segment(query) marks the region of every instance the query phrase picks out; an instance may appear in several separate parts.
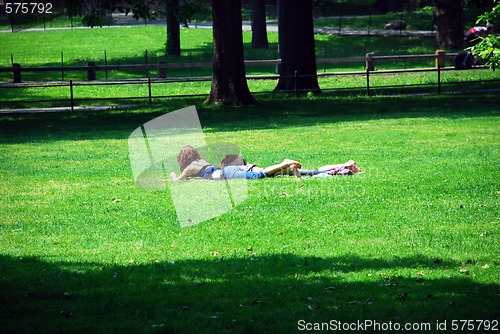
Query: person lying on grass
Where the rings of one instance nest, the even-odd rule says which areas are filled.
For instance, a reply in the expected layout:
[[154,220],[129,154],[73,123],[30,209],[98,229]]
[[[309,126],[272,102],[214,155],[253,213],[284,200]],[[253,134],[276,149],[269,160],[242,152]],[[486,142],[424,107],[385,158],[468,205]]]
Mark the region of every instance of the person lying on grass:
[[[295,175],[298,179],[302,176],[311,176],[316,177],[336,175],[348,175],[362,172],[354,160],[350,160],[342,164],[332,164],[323,166],[313,170],[300,169],[300,166],[292,165],[288,168],[282,171],[282,174],[289,175]],[[246,171],[258,172],[263,169],[253,164],[247,164],[246,160],[242,156],[234,154],[227,154],[220,163],[223,168],[230,166],[242,166]]]
[[188,178],[199,177],[203,179],[215,180],[228,179],[255,179],[269,177],[285,172],[290,169],[297,169],[301,167],[300,163],[296,161],[288,159],[284,159],[282,163],[266,167],[257,171],[250,171],[242,166],[227,166],[222,168],[218,168],[202,158],[199,152],[193,146],[184,146],[181,150],[177,158],[181,170],[181,174],[178,177],[175,172],[169,173],[172,181],[184,180]]

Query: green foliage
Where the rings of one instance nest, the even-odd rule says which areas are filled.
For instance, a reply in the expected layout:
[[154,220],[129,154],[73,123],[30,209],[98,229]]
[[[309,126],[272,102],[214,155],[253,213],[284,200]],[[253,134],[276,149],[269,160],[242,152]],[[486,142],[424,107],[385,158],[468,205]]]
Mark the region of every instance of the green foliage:
[[434,12],[434,7],[432,6],[426,6],[421,8],[420,8],[415,11],[416,14],[422,14],[432,16]]
[[152,19],[156,17],[156,13],[154,9],[153,2],[150,0],[134,0],[120,1],[122,2],[104,0],[92,1],[64,0],[64,4],[68,17],[82,17],[82,21],[86,26],[93,27],[101,27],[107,24],[108,19],[107,17],[110,12],[119,11],[127,14],[131,13],[136,20],[143,19]]
[[[494,70],[500,66],[500,36],[498,35],[491,34],[485,37],[481,37],[479,42],[472,49],[472,53],[476,56],[485,61],[485,64]],[[485,23],[484,24],[488,23],[493,22],[500,17],[500,4],[497,4],[491,11],[487,12],[482,15],[478,17],[477,24]]]
[[204,20],[208,19],[211,20],[211,9],[207,2],[202,0],[191,0],[187,1],[181,1],[179,7],[178,18],[179,22],[189,22],[194,19],[199,20]]

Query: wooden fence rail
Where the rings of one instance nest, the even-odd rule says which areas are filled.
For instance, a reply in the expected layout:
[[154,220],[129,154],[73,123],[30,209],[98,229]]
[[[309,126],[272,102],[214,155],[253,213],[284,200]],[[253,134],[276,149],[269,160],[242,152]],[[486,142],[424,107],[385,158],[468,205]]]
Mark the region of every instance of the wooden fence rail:
[[[181,69],[212,68],[212,62],[176,63],[167,63],[160,61],[156,64],[138,64],[116,65],[96,65],[95,62],[88,62],[86,66],[28,66],[24,67],[19,64],[15,63],[10,67],[6,67],[0,68],[0,72],[12,72],[12,83],[22,83],[22,73],[27,72],[62,72],[64,78],[64,72],[73,71],[83,71],[87,72],[87,81],[96,80],[96,71],[103,71],[118,70],[124,71],[131,70],[158,70],[157,78],[167,78],[167,69]],[[370,53],[363,57],[337,58],[320,58],[316,61],[318,65],[325,64],[350,63],[364,63],[367,70],[371,71],[375,71],[375,63],[381,61],[410,60],[430,60],[434,59],[436,62],[436,67],[444,67],[445,59],[452,58],[457,54],[446,54],[442,51],[438,50],[435,54],[410,55],[377,56]],[[274,60],[249,60],[245,61],[245,66],[274,66],[278,67],[282,64],[280,59]]]

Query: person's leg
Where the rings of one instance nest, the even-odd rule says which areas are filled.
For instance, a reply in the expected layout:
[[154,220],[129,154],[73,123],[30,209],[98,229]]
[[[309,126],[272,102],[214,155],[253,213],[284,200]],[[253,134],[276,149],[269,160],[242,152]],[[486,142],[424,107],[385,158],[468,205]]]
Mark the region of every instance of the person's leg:
[[249,171],[245,169],[247,168],[240,166],[227,166],[229,167],[224,167],[222,170],[222,179],[249,179],[247,180],[254,179],[262,178],[266,177],[266,174],[259,172]]
[[229,166],[223,168],[221,173],[222,179],[245,179],[246,177],[246,170],[243,168],[239,166]]
[[267,177],[271,177],[276,175],[280,173],[287,173],[288,168],[291,167],[297,169],[301,167],[300,163],[296,161],[288,159],[284,159],[282,163],[266,167],[260,172],[262,173]]
[[303,176],[313,176],[318,174],[321,172],[317,169],[313,170],[299,169],[298,170],[299,174]]
[[319,172],[325,172],[341,168],[346,168],[351,170],[355,173],[359,173],[361,170],[353,160],[349,160],[349,161],[343,164],[340,164],[326,165],[319,168],[318,167]]

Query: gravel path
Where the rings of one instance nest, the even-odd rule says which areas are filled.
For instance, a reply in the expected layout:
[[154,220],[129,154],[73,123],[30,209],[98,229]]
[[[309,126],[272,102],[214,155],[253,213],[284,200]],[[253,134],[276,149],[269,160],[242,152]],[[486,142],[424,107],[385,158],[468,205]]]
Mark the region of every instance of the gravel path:
[[[351,36],[403,36],[407,37],[411,36],[416,37],[434,37],[434,32],[428,31],[404,30],[366,29],[346,28],[339,29],[338,27],[322,27],[320,28],[315,28],[315,33],[319,34]],[[109,28],[124,27],[144,25],[150,25],[165,26],[165,19],[160,19],[151,21],[137,20],[130,15],[126,15],[122,13],[112,13],[113,26],[105,26],[102,28]],[[90,29],[87,27],[62,27],[58,28],[29,28],[15,31],[35,31],[52,30],[75,29]],[[211,22],[194,22],[189,25],[190,28],[200,28],[211,29],[212,27]],[[274,20],[268,22],[267,27],[268,32],[278,32],[278,27],[276,21]],[[244,21],[242,27],[246,31],[251,31],[251,22]],[[6,33],[11,32],[11,30],[0,30],[0,33]]]

